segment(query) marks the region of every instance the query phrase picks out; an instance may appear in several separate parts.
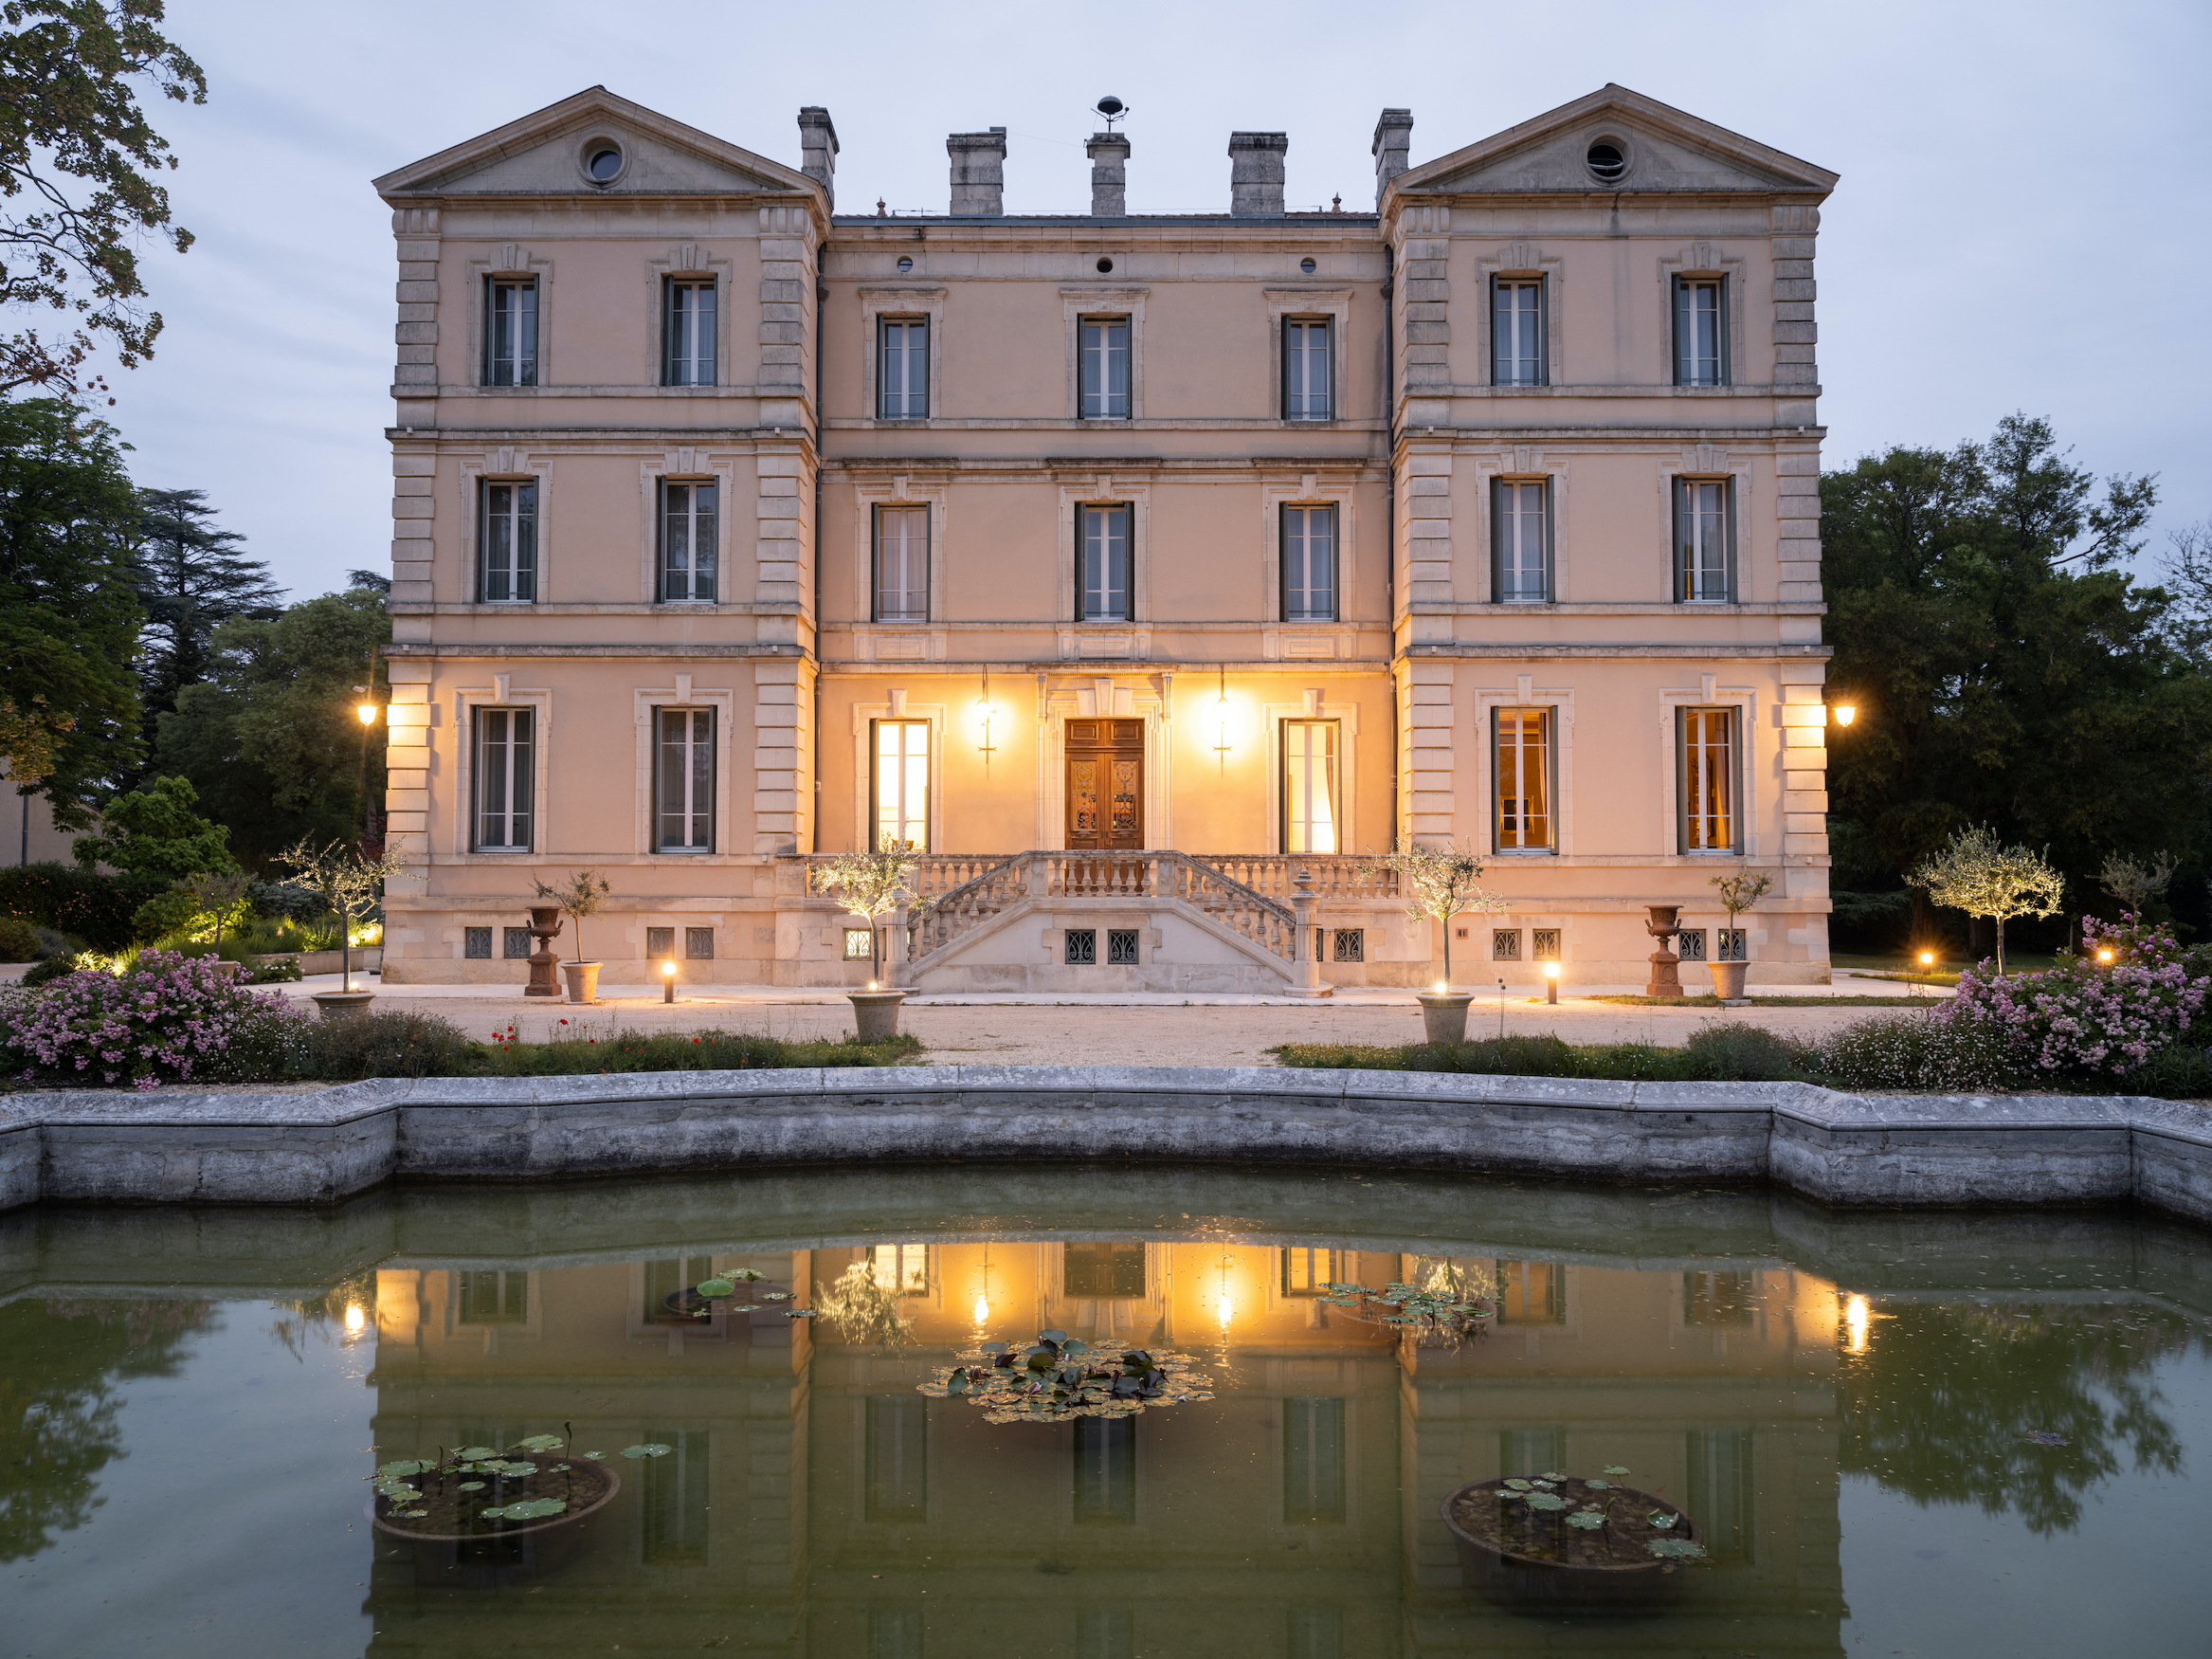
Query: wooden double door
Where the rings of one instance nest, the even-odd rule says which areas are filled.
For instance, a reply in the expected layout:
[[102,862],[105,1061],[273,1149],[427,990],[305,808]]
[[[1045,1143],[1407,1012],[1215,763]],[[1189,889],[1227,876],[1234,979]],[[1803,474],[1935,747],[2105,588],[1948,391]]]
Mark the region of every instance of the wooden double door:
[[1065,845],[1068,849],[1135,850],[1144,848],[1143,796],[1144,721],[1140,720],[1068,720],[1065,724]]

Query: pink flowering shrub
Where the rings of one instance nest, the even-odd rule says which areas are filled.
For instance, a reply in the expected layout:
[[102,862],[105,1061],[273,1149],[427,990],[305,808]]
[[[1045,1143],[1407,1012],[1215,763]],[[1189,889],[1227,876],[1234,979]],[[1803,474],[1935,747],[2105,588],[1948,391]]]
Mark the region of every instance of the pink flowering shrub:
[[43,1080],[83,1086],[127,1085],[147,1089],[167,1083],[245,1080],[282,1074],[292,1054],[302,1050],[312,1014],[279,995],[260,996],[236,985],[214,959],[148,950],[120,975],[81,969],[37,992],[11,998],[0,1010],[0,1047],[27,1083]]
[[[2212,976],[2198,971],[2167,931],[2130,915],[2117,924],[2083,918],[2083,953],[2053,969],[2001,979],[1988,963],[1962,974],[1954,999],[1934,1016],[1949,1024],[1970,1024],[2003,1033],[2023,1067],[2051,1072],[2130,1074],[2182,1037],[2203,1012]],[[2096,960],[2105,948],[2113,954],[2110,964]]]

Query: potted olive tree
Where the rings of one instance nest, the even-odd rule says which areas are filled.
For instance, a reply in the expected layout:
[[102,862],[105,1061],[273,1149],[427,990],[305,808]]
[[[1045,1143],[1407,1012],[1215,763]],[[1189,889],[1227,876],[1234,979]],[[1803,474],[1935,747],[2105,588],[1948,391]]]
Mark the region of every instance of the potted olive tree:
[[1734,957],[1729,948],[1737,930],[1737,918],[1773,889],[1772,873],[1746,866],[1728,876],[1713,876],[1708,881],[1718,892],[1728,918],[1723,936],[1708,963],[1717,997],[1726,1004],[1745,1001],[1745,986],[1748,970],[1748,945],[1743,957]]
[[318,849],[306,837],[277,856],[277,862],[294,870],[298,884],[315,892],[339,919],[341,940],[341,991],[312,994],[326,1016],[365,1010],[373,997],[372,992],[353,990],[351,975],[351,941],[355,922],[369,919],[376,907],[380,884],[403,869],[399,855],[389,848],[372,860],[356,847],[336,840]]
[[1424,1036],[1429,1043],[1464,1042],[1467,1010],[1474,994],[1452,990],[1451,921],[1461,913],[1491,914],[1505,909],[1505,902],[1478,885],[1484,866],[1475,853],[1449,847],[1436,848],[1414,846],[1372,858],[1362,872],[1386,871],[1395,874],[1410,918],[1434,921],[1442,937],[1443,977],[1433,990],[1417,993],[1423,1013]]
[[834,855],[816,874],[816,890],[836,897],[848,911],[868,921],[871,934],[871,981],[866,991],[847,993],[855,1010],[857,1036],[863,1043],[882,1040],[897,1034],[898,1014],[906,991],[882,987],[882,953],[878,920],[904,904],[917,911],[928,903],[914,894],[912,877],[919,859],[912,844],[885,835],[877,848]]
[[594,867],[573,874],[565,886],[551,886],[541,881],[534,882],[536,896],[558,909],[575,923],[574,942],[579,957],[561,965],[570,1002],[573,1004],[596,1004],[597,981],[602,965],[599,960],[583,958],[581,931],[584,921],[598,911],[611,892],[611,885]]

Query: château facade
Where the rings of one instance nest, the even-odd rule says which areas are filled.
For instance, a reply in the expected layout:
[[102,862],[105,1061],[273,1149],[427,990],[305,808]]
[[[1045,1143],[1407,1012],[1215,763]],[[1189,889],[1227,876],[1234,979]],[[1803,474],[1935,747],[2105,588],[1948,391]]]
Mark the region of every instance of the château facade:
[[[1754,982],[1825,981],[1829,964],[1813,251],[1832,173],[1615,85],[1461,150],[1410,166],[1411,113],[1386,109],[1374,132],[1375,211],[1286,206],[1283,133],[1232,134],[1226,212],[1131,214],[1126,136],[1094,136],[1089,213],[1005,215],[1003,131],[952,135],[949,213],[835,210],[836,131],[825,109],[801,110],[799,168],[752,154],[596,88],[381,178],[399,254],[389,833],[408,863],[387,895],[387,981],[514,980],[531,881],[596,866],[615,891],[585,940],[611,984],[644,982],[668,958],[692,982],[829,985],[863,982],[879,942],[898,981],[925,989],[1257,991],[1330,984],[1428,984],[1445,944],[1361,855],[1413,842],[1473,848],[1504,908],[1453,922],[1452,971],[1460,983],[1641,981],[1648,903],[1682,904],[1686,960],[1749,954]],[[889,838],[919,848],[926,911],[870,929],[812,889],[820,857]],[[1708,878],[1747,863],[1777,879],[1732,937]]]

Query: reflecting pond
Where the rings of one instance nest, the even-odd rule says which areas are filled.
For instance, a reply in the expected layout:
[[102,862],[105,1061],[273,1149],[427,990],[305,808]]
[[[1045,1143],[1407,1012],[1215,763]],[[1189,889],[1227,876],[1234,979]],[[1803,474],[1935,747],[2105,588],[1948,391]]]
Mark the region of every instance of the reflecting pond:
[[[41,1210],[0,1216],[0,1656],[720,1653],[861,1658],[1582,1654],[2075,1654],[2122,1639],[2144,1653],[2203,1650],[2200,1558],[2212,1509],[2212,1251],[2204,1235],[2130,1214],[1908,1215],[1827,1213],[1775,1194],[1225,1170],[960,1166],[517,1188],[393,1189],[327,1212]],[[1565,1475],[1627,1488],[1695,1525],[1705,1557],[1667,1565],[1665,1593],[1618,1605],[1476,1584],[1440,1510],[1469,1483]],[[418,1542],[370,1524],[376,1468],[464,1449],[521,1477],[520,1458],[601,1457],[620,1490],[582,1521],[463,1543]],[[949,1368],[1030,1349],[1045,1331],[1072,1409],[1009,1422],[1006,1387],[947,1394]],[[1121,1368],[1168,1386],[1117,1401],[1113,1373]]]

